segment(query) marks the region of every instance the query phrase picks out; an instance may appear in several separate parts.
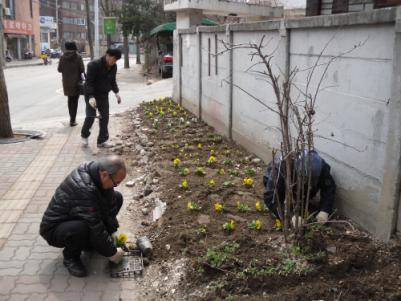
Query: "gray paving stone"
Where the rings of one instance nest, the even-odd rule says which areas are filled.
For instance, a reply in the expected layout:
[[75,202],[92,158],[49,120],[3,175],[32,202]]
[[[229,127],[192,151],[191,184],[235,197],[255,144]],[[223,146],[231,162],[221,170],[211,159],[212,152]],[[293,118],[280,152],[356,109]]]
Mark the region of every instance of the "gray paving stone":
[[0,295],[8,295],[15,286],[16,281],[18,278],[18,276],[1,276],[0,278],[1,288]]
[[14,240],[33,240],[33,241],[37,240],[38,234],[26,234],[20,233],[22,234],[16,233],[12,233],[12,234],[9,238],[9,239]]
[[10,296],[8,295],[0,295],[0,301],[5,301],[9,300]]
[[57,258],[59,254],[60,253],[54,252],[50,253],[31,253],[29,257],[29,259],[42,260],[46,259],[50,259]]
[[49,290],[47,291],[54,292],[64,292],[67,288],[69,284],[68,283],[69,276],[61,275],[55,275],[51,281]]
[[101,296],[100,301],[120,301],[120,292],[118,291],[107,291]]
[[23,275],[37,275],[39,272],[41,267],[42,261],[40,260],[28,260],[25,264],[23,269],[21,273]]
[[[57,257],[53,258],[55,259],[49,259],[43,260],[40,266],[40,269],[38,273],[41,275],[48,275],[52,276],[56,270],[57,264]],[[48,253],[48,258],[50,257]],[[40,253],[35,253],[38,254],[42,254]]]
[[57,253],[57,255],[61,253],[60,252],[61,249],[50,246],[46,244],[47,245],[36,245],[32,248],[31,252],[34,253]]
[[42,283],[36,283],[32,284],[16,284],[15,288],[12,290],[12,294],[18,293],[25,294],[38,293],[42,293],[46,294],[47,292],[47,285],[43,285]]
[[24,260],[24,261],[30,256],[31,248],[32,247],[26,247],[22,246],[24,247],[18,247],[15,253],[15,256],[11,259],[16,260]]
[[66,290],[66,292],[82,292],[87,283],[87,279],[89,278],[82,278],[70,277],[68,280],[68,286]]
[[55,293],[49,292],[47,298],[46,297],[45,301],[80,301],[81,299],[81,293],[79,292],[73,292]]
[[20,268],[22,269],[25,263],[26,262],[22,261],[9,260],[7,261],[1,261],[0,264],[0,270],[4,269],[15,268]]
[[7,246],[12,247],[32,247],[34,245],[35,241],[33,240],[8,240],[7,242]]
[[49,287],[51,282],[52,278],[51,276],[43,275],[21,275],[16,281],[16,283],[17,285],[22,284],[41,284],[46,287]]
[[30,224],[28,229],[26,233],[31,234],[37,234],[38,236],[39,232],[39,228],[40,224],[39,222],[35,223],[32,223]]
[[42,301],[46,299],[47,297],[47,293],[43,294],[40,294],[34,293],[30,295],[26,301]]
[[12,294],[8,300],[6,301],[26,301],[29,296],[29,294]]
[[12,256],[13,258],[17,249],[16,247],[10,247],[6,246],[0,250],[0,261],[7,261],[11,260]]
[[29,227],[29,223],[22,223],[18,222],[15,226],[11,235],[12,236],[14,234],[25,234]]
[[85,290],[81,299],[83,301],[89,301],[100,300],[103,293],[102,291],[92,291],[85,289]]

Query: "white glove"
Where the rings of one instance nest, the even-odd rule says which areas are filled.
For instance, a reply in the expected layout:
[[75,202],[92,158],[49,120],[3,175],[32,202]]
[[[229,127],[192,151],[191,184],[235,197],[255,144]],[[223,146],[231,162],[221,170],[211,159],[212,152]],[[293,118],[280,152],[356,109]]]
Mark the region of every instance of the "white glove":
[[109,260],[114,263],[116,264],[120,263],[125,253],[125,251],[120,248],[119,249],[118,247],[116,252],[113,256],[109,257]]
[[317,222],[321,223],[325,223],[329,220],[328,219],[329,214],[327,212],[321,211],[317,214],[316,218],[317,220]]
[[117,99],[117,103],[120,104],[121,103],[121,99],[120,95],[116,93],[115,95]]
[[89,98],[89,105],[94,109],[98,108],[97,107],[96,99],[95,98],[91,98],[90,100]]
[[291,219],[291,224],[294,229],[296,226],[296,222],[299,222],[297,223],[298,227],[302,226],[304,222],[302,217],[298,216],[298,219],[296,219],[296,216],[293,216]]

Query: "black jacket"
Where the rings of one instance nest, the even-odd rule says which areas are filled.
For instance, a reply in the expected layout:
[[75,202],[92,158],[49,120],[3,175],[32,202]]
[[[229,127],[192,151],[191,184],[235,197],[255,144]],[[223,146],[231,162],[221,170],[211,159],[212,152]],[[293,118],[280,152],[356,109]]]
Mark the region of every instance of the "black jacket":
[[104,190],[101,185],[98,166],[96,162],[89,162],[83,164],[71,172],[56,190],[44,215],[40,227],[40,235],[52,246],[52,234],[55,229],[60,223],[71,220],[81,220],[87,223],[90,233],[90,243],[97,252],[103,256],[110,257],[117,252],[110,234],[118,229],[118,223],[115,217],[110,217],[109,213],[113,211],[113,205],[114,189],[110,189]]
[[108,95],[111,90],[115,93],[119,93],[119,89],[116,82],[116,78],[117,66],[116,64],[108,68],[106,63],[105,56],[100,58],[92,61],[87,65],[87,75],[85,85],[85,95],[92,97]]
[[80,55],[75,51],[69,51],[67,50],[61,57],[59,61],[58,68],[58,72],[62,73],[62,79],[64,94],[66,96],[78,96],[79,94],[78,84],[82,79],[82,73],[84,73],[84,66],[83,61]]
[[[320,191],[320,211],[324,211],[330,214],[333,207],[336,188],[336,185],[330,173],[330,166],[319,155],[316,151],[311,151],[307,157],[305,154],[304,158],[309,158],[311,175],[311,179],[310,200]],[[285,195],[285,162],[280,158],[274,158],[274,169],[273,166],[273,160],[269,163],[265,172],[263,179],[265,189],[264,194],[264,203],[266,205],[276,218],[279,218],[278,210],[274,199],[275,193],[277,193],[278,199],[284,205]],[[303,160],[296,160],[295,165],[296,170],[302,169],[301,164]],[[304,168],[305,177],[307,177],[309,172],[304,160]],[[277,180],[276,174],[280,174]],[[276,185],[276,190],[274,189]],[[307,190],[305,189],[305,194]]]

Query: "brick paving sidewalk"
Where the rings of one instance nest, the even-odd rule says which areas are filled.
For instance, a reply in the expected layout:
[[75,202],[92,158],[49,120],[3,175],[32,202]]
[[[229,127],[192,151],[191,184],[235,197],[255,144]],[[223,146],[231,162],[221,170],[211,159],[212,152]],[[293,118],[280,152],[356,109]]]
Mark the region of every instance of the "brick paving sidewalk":
[[[69,275],[62,263],[62,249],[50,247],[39,235],[39,226],[42,215],[48,204],[56,188],[69,172],[82,162],[95,159],[108,151],[99,150],[93,145],[85,149],[80,146],[80,126],[74,128],[66,127],[49,133],[45,139],[40,141],[34,140],[14,144],[0,145],[0,301],[27,300],[49,301],[54,300],[64,301],[91,300],[109,301],[118,300],[144,300],[138,297],[137,282],[130,280],[111,279],[107,272],[107,259],[98,255],[86,255],[82,257],[91,275],[85,278],[76,278]],[[95,143],[96,130],[90,138],[91,143]],[[114,132],[111,126],[110,131]]]

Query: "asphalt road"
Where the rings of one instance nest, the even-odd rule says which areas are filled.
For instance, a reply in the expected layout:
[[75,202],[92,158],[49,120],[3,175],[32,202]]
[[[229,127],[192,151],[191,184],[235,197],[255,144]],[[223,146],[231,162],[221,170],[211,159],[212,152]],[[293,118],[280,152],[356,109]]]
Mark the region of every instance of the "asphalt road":
[[[67,125],[69,121],[67,102],[67,97],[63,95],[61,76],[57,71],[57,60],[53,60],[52,65],[28,66],[15,68],[5,69],[5,75],[9,99],[10,112],[12,125],[14,129],[20,128],[29,129],[40,129],[63,126]],[[122,98],[122,104],[118,105],[113,93],[110,93],[110,112],[111,114],[123,111],[135,106],[142,101],[165,96],[171,96],[172,92],[172,79],[162,80],[155,82],[151,85],[147,85],[147,79],[140,74],[141,65],[135,65],[133,57],[130,69],[123,69],[123,60],[118,61],[118,70],[117,79],[120,89],[120,94]],[[82,95],[79,101],[77,121],[82,124],[85,114],[85,103]]]

